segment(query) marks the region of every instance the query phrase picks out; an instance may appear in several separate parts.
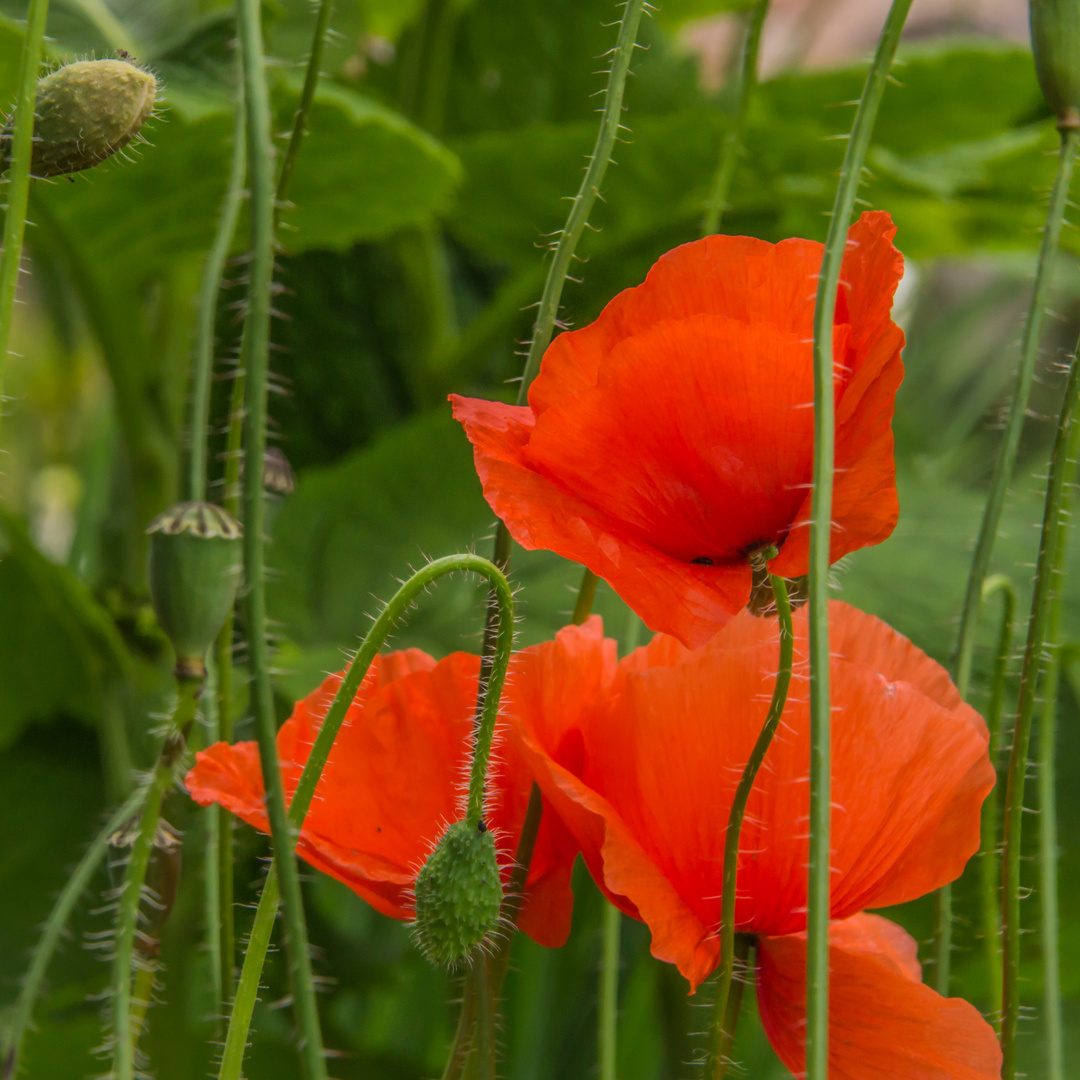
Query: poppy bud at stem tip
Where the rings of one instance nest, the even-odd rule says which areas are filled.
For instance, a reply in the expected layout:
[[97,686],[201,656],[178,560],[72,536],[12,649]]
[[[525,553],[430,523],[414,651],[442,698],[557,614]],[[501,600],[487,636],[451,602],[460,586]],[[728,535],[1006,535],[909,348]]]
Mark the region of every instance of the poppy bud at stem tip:
[[1080,0],[1031,0],[1029,8],[1032,48],[1038,81],[1047,102],[1057,115],[1059,130],[1080,129]]
[[[107,159],[137,137],[143,125],[152,114],[158,89],[157,78],[151,73],[124,60],[102,59],[68,64],[39,79],[37,89],[31,170],[35,176],[49,177],[73,173],[92,167]],[[14,119],[9,118],[0,132],[0,173],[8,167]]]
[[496,928],[503,896],[494,840],[490,830],[459,821],[448,827],[417,877],[415,888],[415,932],[418,946],[428,960],[436,966],[454,967],[466,961],[477,947],[490,937]]
[[147,531],[151,538],[149,574],[151,598],[159,623],[176,650],[176,674],[179,679],[200,680],[205,674],[205,654],[215,639],[233,604],[241,572],[241,526],[229,513],[212,503],[188,502],[175,505],[153,521]]

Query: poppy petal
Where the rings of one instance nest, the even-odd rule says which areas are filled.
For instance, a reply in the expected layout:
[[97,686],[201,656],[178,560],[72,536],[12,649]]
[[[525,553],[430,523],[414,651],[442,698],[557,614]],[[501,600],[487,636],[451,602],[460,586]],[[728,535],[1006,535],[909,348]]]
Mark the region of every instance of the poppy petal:
[[[962,999],[944,999],[921,981],[914,940],[896,925],[873,915],[859,915],[830,926],[830,998],[829,1075],[832,1080],[985,1080],[1000,1077],[1002,1057],[994,1032],[974,1007]],[[779,938],[762,938],[759,942],[757,980],[759,1012],[767,1035],[782,1062],[797,1076],[804,1076],[806,979],[806,934],[801,933]]]
[[462,422],[473,445],[476,466],[486,499],[514,537],[525,549],[550,549],[584,565],[609,582],[630,607],[641,614],[651,629],[664,629],[690,644],[703,644],[732,613],[744,607],[750,597],[751,571],[747,563],[730,566],[695,565],[675,558],[626,533],[621,525],[555,480],[537,471],[524,455],[534,420],[529,409],[452,395],[455,417]]

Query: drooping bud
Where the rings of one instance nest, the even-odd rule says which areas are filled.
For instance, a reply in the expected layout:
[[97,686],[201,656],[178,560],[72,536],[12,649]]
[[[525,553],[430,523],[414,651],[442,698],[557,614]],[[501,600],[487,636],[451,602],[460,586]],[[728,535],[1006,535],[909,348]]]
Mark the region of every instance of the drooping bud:
[[[96,166],[133,140],[153,111],[158,85],[155,75],[124,60],[102,59],[67,64],[38,81],[31,170],[34,176],[48,177],[72,173]],[[8,167],[14,121],[11,117],[0,131],[0,173]]]
[[420,872],[416,880],[415,933],[418,945],[427,959],[436,966],[454,967],[468,960],[475,948],[489,938],[496,929],[503,895],[493,836],[482,824],[477,828],[463,820],[450,825]]
[[205,673],[205,654],[220,630],[233,604],[241,572],[241,527],[233,517],[220,507],[209,503],[188,502],[176,505],[153,521],[147,531],[151,536],[149,577],[152,602],[160,625],[173,644],[177,657],[177,677],[201,678]]
[[1038,80],[1046,101],[1058,116],[1059,127],[1080,128],[1080,2],[1076,0],[1030,0],[1030,23],[1033,53]]

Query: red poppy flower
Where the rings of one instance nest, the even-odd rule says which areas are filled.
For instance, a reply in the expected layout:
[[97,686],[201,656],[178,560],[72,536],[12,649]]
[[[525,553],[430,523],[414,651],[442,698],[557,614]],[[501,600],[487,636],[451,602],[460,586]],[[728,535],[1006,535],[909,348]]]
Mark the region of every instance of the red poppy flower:
[[[774,245],[747,237],[712,236],[669,252],[653,267],[644,283],[617,296],[592,325],[556,337],[529,392],[528,408],[453,396],[454,411],[474,446],[476,467],[489,503],[524,548],[546,548],[586,565],[609,583],[651,628],[673,634],[689,646],[701,645],[748,601],[751,589],[750,552],[769,543],[781,549],[771,571],[791,578],[807,572],[813,439],[812,316],[823,245],[797,238]],[[836,472],[831,560],[889,536],[897,516],[891,424],[895,392],[902,378],[902,333],[888,314],[904,264],[890,240],[896,231],[886,213],[865,213],[850,231],[835,317]]]
[[[421,651],[412,649],[379,657],[362,684],[340,730],[299,838],[298,853],[307,861],[350,887],[379,911],[398,919],[412,918],[414,878],[448,823],[459,818],[467,773],[480,658],[461,652],[437,662]],[[598,619],[584,632],[578,629],[514,656],[509,677],[519,714],[537,730],[545,730],[543,711],[553,697],[561,702],[560,715],[575,723],[574,703],[592,700],[602,680],[611,681],[615,666],[615,644],[604,640]],[[554,813],[544,814],[520,918],[521,928],[542,945],[561,946],[569,932],[572,901],[569,878],[578,848]],[[257,744],[249,741],[231,746],[221,742],[199,753],[185,783],[192,797],[203,806],[215,801],[259,830],[269,832]],[[533,780],[519,753],[497,743],[489,789],[488,821],[508,878]],[[299,704],[277,735],[286,797],[292,796],[318,730],[343,676],[335,673]]]
[[[732,796],[767,712],[778,660],[777,622],[742,612],[700,650],[691,651],[663,635],[621,661],[612,686],[572,723],[532,729],[524,718],[511,718],[509,742],[527,756],[541,789],[579,842],[589,869],[613,903],[651,927],[653,955],[676,964],[695,989],[718,964],[723,847]],[[979,844],[980,805],[994,782],[984,722],[959,696],[941,667],[877,619],[835,601],[831,606],[833,733],[832,918],[847,921],[864,910],[912,900],[957,877]],[[766,1028],[785,1061],[795,1068],[795,1034],[781,1034],[802,998],[791,988],[803,978],[790,937],[805,930],[809,739],[807,618],[804,610],[795,615],[796,670],[783,718],[750,798],[740,844],[735,928],[760,940],[759,984],[776,1022]],[[933,1017],[946,1006],[973,1040],[991,1056],[994,1034],[971,1007],[947,1003],[915,981],[911,963],[899,964],[878,923],[853,922],[854,927],[877,926],[862,947],[841,922],[837,940],[838,1004],[874,985],[845,1023],[878,1004],[874,1041],[881,1063],[878,1072],[860,1071],[853,1048],[834,1038],[835,1076],[910,1076],[900,1045],[921,1022],[926,1041],[919,1052],[952,1060]],[[941,1076],[990,1075],[952,1071]]]

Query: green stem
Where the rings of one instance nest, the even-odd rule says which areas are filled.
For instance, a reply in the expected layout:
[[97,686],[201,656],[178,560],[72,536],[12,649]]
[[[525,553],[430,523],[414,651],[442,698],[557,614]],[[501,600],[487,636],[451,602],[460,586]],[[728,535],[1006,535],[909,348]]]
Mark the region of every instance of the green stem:
[[574,609],[571,618],[572,625],[582,625],[589,616],[594,602],[597,588],[600,580],[598,576],[589,569],[585,568]]
[[333,7],[333,0],[321,0],[318,10],[313,38],[305,73],[305,78],[290,137],[283,159],[277,182],[275,210],[275,224],[282,208],[286,203],[294,169],[305,134],[307,123],[321,71],[324,49]]
[[215,327],[218,303],[225,267],[235,231],[244,193],[243,189],[246,169],[245,114],[242,89],[238,89],[235,110],[235,129],[230,171],[214,240],[204,265],[198,301],[197,326],[192,398],[191,444],[188,481],[189,498],[195,501],[204,501],[206,497],[207,471],[207,442],[215,344]]
[[[794,643],[791,607],[785,581],[777,575],[769,575],[776,603],[779,634],[779,653],[777,673],[770,705],[762,727],[734,793],[725,836],[722,882],[720,933],[720,959],[706,1073],[713,1080],[721,1080],[728,1063],[728,1049],[733,1032],[724,1027],[736,962],[735,922],[739,844],[741,831],[749,798],[784,711],[792,674]],[[764,558],[776,557],[774,549]]]
[[1042,686],[1043,706],[1041,711],[1038,780],[1039,804],[1039,852],[1043,988],[1042,1014],[1046,1031],[1045,1038],[1047,1069],[1047,1080],[1064,1080],[1064,1052],[1059,947],[1058,879],[1057,867],[1059,855],[1057,831],[1055,768],[1056,710],[1061,668],[1061,647],[1057,646],[1060,603],[1060,591],[1054,599],[1049,640],[1051,651]]
[[730,984],[729,989],[725,990],[725,1002],[722,1015],[714,1002],[714,1013],[720,1023],[714,1023],[714,1027],[722,1033],[719,1043],[712,1052],[715,1059],[710,1076],[722,1079],[727,1075],[728,1068],[732,1063],[732,1053],[745,985],[747,980],[749,948],[753,937],[748,934],[736,934],[733,948],[734,968],[738,975]]
[[95,837],[60,893],[47,919],[35,948],[14,1009],[13,1019],[0,1050],[0,1076],[7,1078],[17,1076],[22,1043],[32,1018],[33,1006],[39,993],[50,962],[78,900],[86,889],[109,849],[111,837],[141,810],[149,789],[141,787],[129,795],[121,807],[114,812]]
[[[223,948],[223,934],[220,921],[222,912],[221,895],[222,868],[219,847],[221,835],[220,818],[224,811],[215,804],[202,811],[202,821],[206,830],[206,840],[203,855],[204,914],[210,959],[212,991],[216,1009],[228,1001],[225,984],[225,970],[230,961]],[[211,655],[207,660],[206,692],[204,698],[204,722],[207,746],[220,740],[220,725],[217,713],[216,664]]]
[[132,966],[144,883],[157,832],[163,798],[173,781],[175,769],[183,754],[186,734],[195,715],[201,683],[199,679],[177,679],[178,696],[168,733],[145,791],[138,833],[132,847],[120,896],[112,979],[113,1036],[113,1075],[116,1080],[135,1080],[135,1046],[137,1026],[133,1021]]
[[566,224],[561,233],[546,280],[532,334],[522,381],[519,387],[518,404],[525,404],[529,387],[538,373],[542,357],[551,341],[557,318],[562,292],[576,248],[604,178],[621,123],[624,90],[644,0],[627,0],[624,6],[606,89],[605,103],[597,139],[583,181],[573,200]]
[[1077,130],[1070,128],[1062,132],[1058,165],[1037,265],[1034,289],[1024,331],[1015,387],[991,483],[991,491],[987,501],[971,567],[961,619],[956,665],[956,682],[962,696],[966,698],[969,689],[977,619],[983,584],[998,531],[1003,505],[1014,468],[1031,389],[1041,332],[1070,186],[1078,138]]
[[[234,869],[233,862],[233,816],[220,807],[215,807],[211,819],[215,824],[217,837],[214,846],[218,859],[218,907],[217,924],[220,933],[217,946],[221,960],[222,993],[221,1002],[226,1003],[232,999],[235,979]],[[233,732],[232,673],[232,642],[234,617],[231,611],[217,639],[215,663],[218,740],[231,743]]]
[[279,862],[275,859],[266,876],[245,950],[240,976],[230,1014],[227,1032],[218,1074],[219,1080],[239,1080],[252,1016],[259,990],[262,971],[279,905],[280,893],[277,868]]
[[599,1080],[616,1080],[617,1048],[617,1023],[621,913],[614,905],[605,902],[603,914],[598,1036],[599,1050]]
[[478,964],[474,963],[466,973],[462,985],[462,998],[457,1029],[454,1040],[443,1075],[442,1080],[459,1080],[464,1074],[472,1048],[472,1033],[475,1022],[476,1010],[477,980],[480,974],[475,970]]
[[1080,426],[1076,416],[1080,400],[1080,362],[1074,354],[1061,412],[1050,469],[1031,614],[1024,657],[1005,796],[1003,880],[1003,928],[1004,962],[1002,1040],[1003,1060],[1003,1080],[1016,1080],[1016,1043],[1020,1006],[1019,974],[1020,958],[1020,857],[1025,776],[1027,768],[1031,725],[1034,714],[1042,661],[1052,625],[1053,595],[1062,585],[1068,521],[1063,511],[1066,480],[1072,476],[1080,447]]
[[814,321],[814,382],[815,428],[812,512],[810,531],[809,588],[810,704],[811,711],[809,888],[808,893],[806,1080],[826,1080],[828,1063],[831,782],[831,714],[829,673],[828,584],[830,557],[834,458],[834,383],[833,326],[838,287],[850,221],[878,110],[911,0],[893,0],[863,92],[848,145],[833,209],[818,282]]
[[952,933],[954,921],[952,883],[940,887],[934,894],[933,904],[934,920],[934,988],[942,996],[948,996],[951,980]]
[[[251,1017],[277,907],[280,865],[293,865],[294,838],[302,826],[338,732],[362,682],[383,643],[414,602],[435,580],[449,573],[463,571],[479,573],[490,582],[499,604],[500,622],[495,665],[483,723],[493,728],[512,645],[513,605],[510,587],[501,571],[487,560],[472,554],[460,554],[433,561],[415,573],[388,602],[368,632],[347,671],[322,722],[288,808],[286,827],[287,844],[275,845],[275,873],[268,875],[255,917],[230,1018],[218,1080],[239,1080]],[[279,786],[282,780],[275,756],[274,764]],[[269,774],[263,764],[264,784]],[[478,755],[474,756],[474,774]]]
[[[989,993],[988,1013],[995,1025],[999,1023],[1002,1005],[1001,906],[999,894],[1000,872],[997,853],[999,814],[998,786],[983,802],[981,822],[980,877],[982,934]],[[1016,596],[1012,582],[1004,575],[995,575],[985,581],[982,598],[984,603],[998,591],[1003,595],[1002,617],[986,714],[989,736],[989,754],[996,773],[1000,756],[1002,737],[1002,713],[1015,616]]]
[[10,343],[15,297],[21,266],[29,190],[37,83],[49,0],[30,0],[27,12],[27,22],[20,62],[13,132],[11,136],[8,169],[7,202],[0,256],[0,401],[2,401],[2,378]]
[[719,232],[738,158],[742,151],[748,111],[758,80],[758,56],[763,26],[769,7],[769,0],[755,0],[748,12],[740,82],[735,111],[731,125],[723,140],[718,167],[706,206],[701,231],[703,237]]
[[302,1060],[308,1080],[325,1080],[326,1068],[298,869],[292,854],[294,840],[288,818],[276,747],[277,726],[270,677],[270,660],[266,634],[265,571],[265,505],[263,477],[267,430],[268,358],[272,279],[274,255],[274,193],[270,103],[266,79],[259,0],[237,0],[237,15],[244,88],[249,179],[250,273],[241,361],[246,377],[244,432],[243,516],[244,536],[245,614],[251,674],[251,696],[269,819],[282,895],[290,978]]

